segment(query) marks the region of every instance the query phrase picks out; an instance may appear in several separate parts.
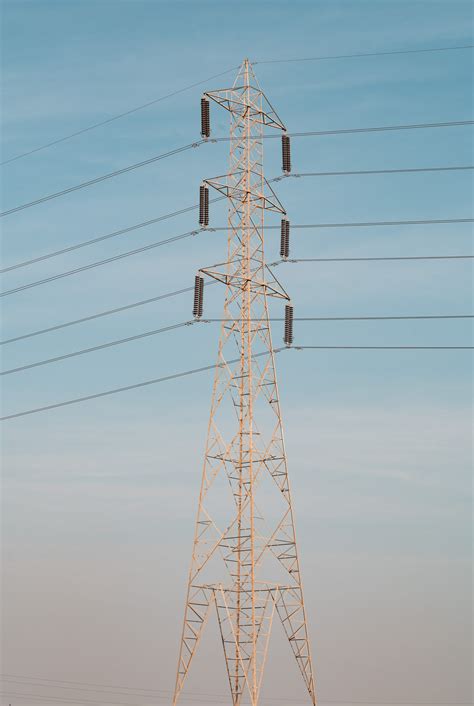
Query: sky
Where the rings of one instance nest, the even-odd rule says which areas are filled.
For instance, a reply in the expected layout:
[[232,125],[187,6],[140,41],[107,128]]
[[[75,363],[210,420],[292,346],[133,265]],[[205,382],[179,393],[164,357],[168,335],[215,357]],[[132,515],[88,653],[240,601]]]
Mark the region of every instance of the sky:
[[[468,50],[265,64],[272,60],[472,44],[472,5],[462,0],[307,0],[252,2],[106,0],[66,2],[4,0],[2,7],[2,162],[194,83],[204,83],[113,122],[2,166],[2,211],[200,139],[200,93],[232,84],[234,72],[208,80],[250,58],[262,87],[291,133],[472,119],[472,52]],[[320,351],[287,352],[276,359],[320,703],[471,703],[472,356],[469,351]],[[212,383],[211,372],[3,422],[2,435],[2,704],[78,703],[171,703]],[[200,181],[227,170],[228,144],[208,144],[1,219],[4,267],[195,204]],[[386,316],[473,314],[471,264],[464,260],[284,264],[277,272],[299,316]],[[209,232],[2,298],[3,340],[192,285],[198,267],[225,259],[224,232]],[[472,177],[468,171],[288,179],[273,185],[294,224],[472,218]],[[217,324],[200,324],[4,377],[2,400],[5,415],[214,363],[218,338]],[[294,172],[470,165],[473,158],[471,126],[296,138],[291,147]],[[472,254],[472,224],[451,224],[293,230],[291,246],[293,257],[364,257]],[[4,370],[191,319],[192,292],[1,347]],[[295,343],[302,345],[473,345],[468,320],[295,322]],[[184,215],[1,275],[4,289],[10,289],[197,228],[195,211]],[[211,623],[189,680],[186,704],[228,703],[217,626]],[[263,693],[267,703],[308,703],[287,643],[276,633]],[[281,175],[278,140],[265,141],[266,178]],[[205,316],[220,316],[224,291],[216,286],[206,294]],[[211,115],[213,135],[226,136],[229,116],[215,106]],[[267,259],[278,260],[278,230],[266,234]],[[211,225],[225,225],[225,205],[211,206]],[[277,321],[273,336],[278,345],[283,333]]]

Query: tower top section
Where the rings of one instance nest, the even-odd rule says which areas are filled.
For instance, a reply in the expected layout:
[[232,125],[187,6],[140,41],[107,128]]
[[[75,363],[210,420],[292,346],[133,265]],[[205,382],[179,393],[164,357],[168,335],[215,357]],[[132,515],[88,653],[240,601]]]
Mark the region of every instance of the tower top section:
[[245,59],[240,68],[232,87],[205,92],[204,96],[220,105],[230,112],[242,116],[249,116],[251,120],[269,127],[273,127],[286,132],[286,127],[262,90],[259,84],[249,60]]

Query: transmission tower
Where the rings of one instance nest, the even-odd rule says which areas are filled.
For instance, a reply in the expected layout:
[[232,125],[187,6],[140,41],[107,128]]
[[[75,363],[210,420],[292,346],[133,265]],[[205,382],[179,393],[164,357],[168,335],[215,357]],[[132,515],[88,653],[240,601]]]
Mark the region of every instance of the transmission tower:
[[287,294],[264,261],[264,211],[273,211],[281,215],[281,256],[289,256],[289,226],[285,210],[263,175],[263,133],[266,126],[282,130],[283,171],[290,172],[290,144],[285,127],[260,88],[248,59],[244,61],[232,87],[205,93],[201,103],[201,131],[204,138],[210,137],[210,100],[230,112],[230,164],[228,174],[205,180],[200,188],[200,226],[209,225],[209,188],[215,189],[229,199],[227,261],[200,270],[195,280],[194,315],[199,319],[203,313],[204,275],[227,285],[213,391],[177,675],[173,705],[177,704],[211,610],[216,610],[223,647],[233,706],[239,706],[246,695],[253,706],[258,706],[273,619],[280,619],[313,704],[317,702],[296,539],[269,318],[268,297],[285,300],[285,345],[292,344],[293,311]]

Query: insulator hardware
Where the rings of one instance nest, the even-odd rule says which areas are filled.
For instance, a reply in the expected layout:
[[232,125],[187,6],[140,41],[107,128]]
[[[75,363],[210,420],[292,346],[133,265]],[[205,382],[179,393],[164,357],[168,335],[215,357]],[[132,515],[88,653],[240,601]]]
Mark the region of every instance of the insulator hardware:
[[207,186],[203,185],[200,188],[199,214],[199,224],[204,227],[208,226],[209,222],[209,190]]
[[210,108],[209,101],[205,96],[201,100],[201,134],[203,138],[210,138]]
[[289,346],[293,343],[293,306],[289,305],[285,305],[285,314],[284,337],[284,343]]
[[285,219],[281,219],[281,235],[280,256],[285,259],[289,257],[289,250],[290,228],[290,222]]
[[204,280],[202,276],[196,275],[195,279],[194,296],[193,316],[197,318],[202,317],[203,311],[203,302],[204,284]]
[[282,166],[283,172],[287,173],[291,173],[291,160],[290,141],[290,137],[286,134],[282,134]]

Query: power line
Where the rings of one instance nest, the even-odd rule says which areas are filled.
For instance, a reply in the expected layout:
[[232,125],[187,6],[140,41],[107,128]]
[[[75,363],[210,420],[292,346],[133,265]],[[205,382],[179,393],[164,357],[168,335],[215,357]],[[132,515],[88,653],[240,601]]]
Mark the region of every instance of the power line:
[[[168,690],[144,689],[139,687],[135,688],[119,686],[117,687],[112,686],[91,684],[87,687],[88,682],[80,682],[23,677],[16,677],[5,676],[2,680],[8,682],[7,687],[11,683],[26,686],[45,688],[51,688],[64,690],[83,691],[96,694],[127,696],[136,696],[142,698],[147,698],[149,694],[154,698],[168,698],[172,693]],[[70,686],[73,684],[85,685],[83,686]],[[195,694],[198,696],[208,696],[205,694]],[[98,688],[89,688],[92,686],[98,686]]]
[[[323,223],[297,224],[291,224],[291,229],[333,228],[360,227],[406,226],[404,225],[430,225],[443,224],[466,223],[474,222],[474,218],[451,218],[449,219],[435,219],[384,221],[375,221]],[[206,230],[213,231],[224,231],[230,229],[227,227],[213,227],[209,226]],[[265,229],[280,229],[280,225],[276,226],[269,226],[264,226]]]
[[11,265],[0,270],[0,275],[10,271],[53,258],[87,246],[113,238],[133,231],[192,211],[197,209],[199,205],[193,205],[188,207],[145,221],[133,225],[89,240],[80,242],[62,249],[55,251],[24,261]]
[[[453,121],[412,124],[403,124],[392,126],[376,126],[356,128],[327,130],[299,132],[292,132],[287,134],[291,137],[324,136],[365,133],[403,130],[441,128],[448,127],[460,127],[474,124],[473,120],[464,120],[462,121]],[[217,138],[210,138],[209,142],[227,142],[238,138],[222,137]],[[276,139],[280,137],[279,134],[264,134],[262,139]]]
[[[7,681],[12,681],[28,686],[50,687],[60,689],[71,688],[63,685],[80,685],[75,688],[79,691],[90,691],[90,689],[84,689],[83,686],[96,687],[103,689],[112,689],[120,695],[135,695],[145,699],[147,695],[139,692],[155,695],[155,698],[167,698],[174,693],[170,690],[112,685],[108,685],[78,681],[57,680],[17,675],[3,675]],[[448,705],[443,702],[422,702],[413,700],[405,701],[389,701],[373,700],[365,701],[325,699],[319,703],[346,704],[358,704],[369,706],[373,705],[379,706],[472,706],[471,702],[458,702],[451,700]],[[188,692],[181,695],[182,699],[201,697],[216,699],[227,699],[228,697],[222,694],[214,694],[199,692]],[[280,697],[263,697],[263,701],[288,701],[288,699]],[[294,703],[307,703],[307,700],[293,699]],[[107,691],[100,692],[96,688],[95,693],[113,694],[115,692]],[[50,682],[43,685],[33,682]],[[14,681],[19,678],[23,681]]]
[[[80,682],[22,677],[14,678],[7,676],[3,680],[16,684],[35,687],[60,689],[78,691],[85,691],[91,693],[108,695],[131,696],[136,696],[142,698],[154,698],[161,699],[165,698],[169,699],[172,694],[170,690],[145,689],[137,687],[135,688],[129,687],[91,684],[86,682]],[[190,693],[181,695],[183,700],[191,698],[204,697],[208,700],[225,698],[223,695],[200,693],[189,694]],[[93,689],[82,686],[69,686],[73,684],[100,687]],[[210,703],[220,703],[221,701],[217,702],[213,700]],[[104,689],[110,689],[105,692]]]
[[[207,318],[199,320],[192,319],[162,328],[155,329],[124,338],[115,340],[69,353],[35,362],[0,372],[0,376],[12,374],[24,371],[33,368],[61,361],[70,358],[142,339],[173,330],[184,327],[188,327],[198,323],[207,323],[226,322],[222,319],[212,318]],[[335,317],[295,317],[294,321],[308,322],[323,321],[359,321],[406,320],[430,320],[453,319],[473,319],[474,315],[417,315],[415,316],[357,316]],[[286,320],[284,318],[276,317],[270,317],[267,321],[277,322]],[[261,319],[251,319],[251,321],[261,321]]]
[[228,73],[235,70],[235,67],[232,68],[207,78],[201,81],[199,81],[135,107],[104,120],[84,128],[65,136],[28,151],[15,156],[4,161],[0,162],[0,166],[7,164],[70,139],[117,120],[151,106],[157,103],[189,90]]
[[[125,311],[129,309],[141,306],[195,290],[193,286],[189,286],[181,289],[166,293],[111,309],[93,314],[77,319],[65,322],[46,328],[26,333],[0,342],[0,345],[4,345],[32,337],[51,332],[106,316]],[[218,282],[207,282],[206,285],[207,287]]]
[[[189,90],[221,76],[225,75],[235,70],[236,66],[225,71],[189,85],[165,95],[134,107],[128,110],[74,132],[45,144],[10,158],[0,163],[0,166],[2,166],[58,144],[95,129],[103,126],[151,106],[157,103]],[[360,53],[344,55],[331,55],[291,59],[278,59],[264,60],[253,62],[255,64],[279,63],[315,61],[373,56],[436,52],[460,50],[472,48],[473,45],[461,45],[453,47],[444,47],[429,49],[407,50],[403,50],[387,52]]]
[[[195,204],[190,206],[132,225],[107,234],[83,241],[59,250],[47,253],[41,256],[14,264],[0,270],[0,274],[32,264],[50,259],[63,254],[122,235],[127,234],[138,229],[191,212],[199,208],[199,204]],[[210,199],[210,203],[214,203],[223,200],[226,196],[222,196]],[[197,234],[201,229],[199,228],[191,233]]]
[[357,176],[366,175],[397,174],[408,173],[422,173],[433,172],[454,171],[473,170],[474,166],[470,165],[464,166],[427,167],[413,168],[382,169],[362,170],[338,171],[313,172],[303,173],[295,173],[285,174],[277,178],[273,181],[285,180],[290,178],[313,177],[344,176],[359,175]]
[[[352,705],[361,706],[472,706],[472,702],[461,702],[457,701],[443,702],[419,702],[412,701],[408,702],[392,701],[376,701],[332,700],[318,699],[318,704],[333,704],[336,706]],[[34,694],[9,691],[3,691],[2,694],[8,696],[16,696],[30,698],[36,701],[52,700],[56,703],[61,700],[66,703],[85,704],[107,704],[111,706],[137,706],[136,702],[132,704],[120,701],[99,701],[94,699],[74,698],[70,698],[58,696],[38,695]],[[209,701],[209,695],[204,702],[199,698],[200,694],[194,695],[190,693],[180,697],[180,700],[186,700],[190,699],[194,702],[219,705],[228,703],[225,696],[215,697],[211,695],[212,701]],[[288,703],[288,699],[274,699],[270,698],[261,700],[270,702],[281,701]],[[162,700],[171,698],[168,695],[164,696],[158,695],[155,698]],[[292,703],[303,703],[303,701],[292,699]],[[25,684],[25,686],[31,686],[31,684]],[[140,696],[147,698],[145,694]]]
[[[142,698],[158,698],[156,699],[170,698],[172,692],[168,690],[148,689],[137,687],[133,687],[105,685],[100,685],[92,683],[60,680],[54,680],[41,678],[14,676],[5,675],[2,680],[8,682],[7,687],[11,683],[26,686],[45,688],[51,688],[64,690],[83,691],[96,694],[97,695],[102,694],[112,696],[116,695],[121,696],[136,696]],[[195,693],[193,697],[219,698],[220,695],[211,695],[203,693]],[[190,694],[186,694],[181,697],[185,699],[190,698]],[[55,694],[52,698],[56,698]]]
[[[0,421],[4,421],[75,404],[152,385],[193,375],[211,370],[215,370],[216,366],[220,367],[238,362],[240,359],[235,358],[223,363],[215,363],[197,368],[184,371],[161,377],[84,396],[23,411],[0,417]],[[277,354],[285,350],[382,350],[473,350],[474,346],[340,346],[307,346],[282,347],[273,349],[273,353]],[[267,351],[260,353],[254,354],[253,358],[268,355]]]
[[2,694],[9,696],[17,696],[21,698],[25,697],[37,701],[53,701],[54,703],[89,704],[98,704],[99,706],[106,704],[109,706],[138,706],[134,704],[117,701],[107,701],[91,699],[87,699],[82,697],[78,698],[69,698],[62,696],[53,696],[11,691],[3,691]]
[[362,346],[346,345],[326,346],[322,345],[312,346],[295,346],[292,347],[297,351],[306,350],[474,350],[474,346],[419,346],[413,345],[391,346]]
[[28,364],[0,372],[1,376],[17,373],[29,369],[61,361],[66,359],[101,350],[137,340],[167,332],[195,324],[195,320],[189,320],[187,321],[148,331],[124,338],[111,341],[91,347],[72,352],[58,356]]
[[[463,314],[461,315],[403,315],[361,316],[316,317],[315,316],[305,317],[294,317],[293,321],[305,322],[322,321],[363,321],[404,320],[430,320],[453,319],[469,319],[474,318],[474,314]],[[226,319],[216,318],[206,318],[200,319],[200,323],[219,322],[227,321]],[[281,322],[285,321],[285,317],[269,317],[267,321],[276,322]],[[262,318],[249,319],[252,321],[262,321]]]
[[[429,123],[414,124],[390,126],[379,126],[348,129],[343,129],[319,131],[311,131],[287,133],[292,137],[320,136],[350,134],[404,130],[419,129],[425,129],[451,127],[458,127],[472,125],[474,121],[470,120],[452,121]],[[269,139],[279,137],[276,135],[269,135],[264,138]]]
[[285,63],[320,61],[340,59],[367,57],[395,55],[411,54],[452,51],[472,49],[474,45],[459,45],[459,46],[404,50],[384,51],[380,52],[360,53],[337,55],[323,55],[323,56],[283,59],[270,59],[254,61],[253,65],[262,64]]
[[[334,706],[347,704],[361,706],[464,706],[472,706],[472,702],[422,702],[370,701],[341,700],[341,701],[319,699],[317,703],[324,704],[334,704]],[[110,706],[137,706],[137,703],[132,704],[120,701],[100,701],[93,699],[77,698],[70,698],[58,696],[39,695],[35,694],[9,691],[2,691],[2,695],[25,697],[38,701],[53,700],[54,703],[60,702],[82,704],[107,704]],[[192,701],[202,703],[213,703],[217,705],[227,703],[224,697],[216,697],[220,700],[209,702],[209,697],[206,697],[206,701],[202,701],[198,695],[189,694],[181,696],[181,700],[190,698]],[[164,696],[158,695],[154,698],[163,699],[169,699],[169,696]],[[268,698],[269,701],[281,700]],[[142,698],[147,698],[144,694]]]
[[[101,260],[93,262],[77,268],[53,275],[43,279],[28,283],[0,293],[0,297],[6,296],[38,286],[97,267],[174,242],[205,232],[226,231],[230,228],[226,227],[216,227],[200,228],[162,240]],[[292,229],[318,229],[331,228],[391,226],[447,224],[474,222],[474,219],[463,218],[455,219],[434,219],[394,221],[354,222],[332,223],[292,224]],[[265,226],[265,229],[277,229],[281,226]],[[129,227],[126,231],[131,231],[134,227]],[[53,257],[58,253],[52,253],[49,257]],[[19,263],[16,267],[20,267],[23,263]],[[113,237],[113,233],[106,237]],[[226,197],[220,197],[216,201]],[[448,256],[442,256],[444,260]],[[191,209],[196,207],[188,207]]]
[[191,237],[202,231],[204,229],[199,229],[191,231],[146,245],[102,260],[97,261],[39,280],[5,291],[0,293],[0,297],[8,296],[15,293],[38,286],[97,267],[137,254],[180,240]]
[[[100,236],[33,258],[10,265],[0,270],[1,274],[62,255],[84,247],[122,235],[127,234],[135,230],[188,213],[199,208],[198,203],[190,206],[123,228],[104,235]],[[379,225],[406,225],[434,223],[470,222],[474,219],[451,219],[447,220],[415,221],[397,221],[385,222],[346,224],[292,224],[292,228],[333,227],[358,225],[362,226]],[[206,229],[211,231],[220,230],[228,230],[228,227],[220,228],[215,228],[209,227]],[[218,197],[210,200],[210,204],[222,200],[226,197]],[[276,177],[268,181],[271,183],[288,177]],[[292,175],[295,176],[311,176],[320,174],[313,173],[309,174]],[[279,228],[279,226],[265,226],[266,229]],[[436,168],[441,170],[446,168]],[[458,169],[454,167],[451,169]]]
[[115,177],[161,160],[199,146],[206,141],[201,140],[164,153],[114,171],[48,195],[35,200],[15,207],[0,213],[0,217],[6,216],[73,192]]
[[[0,345],[4,345],[16,342],[32,337],[59,330],[74,325],[82,323],[145,305],[167,298],[194,291],[194,287],[191,286],[118,307],[93,314],[77,319],[65,322],[46,328],[30,332],[14,337],[0,341]],[[374,316],[352,317],[295,317],[294,321],[335,321],[358,320],[377,320],[442,319],[457,319],[472,318],[472,315],[415,315],[411,316]],[[204,322],[211,321],[221,321],[221,319],[212,319],[206,318],[200,320]],[[283,318],[270,317],[270,321],[283,321]],[[211,286],[218,283],[215,281],[205,283],[205,286]]]
[[274,266],[285,263],[323,262],[335,262],[378,261],[393,261],[444,260],[474,259],[474,255],[436,255],[434,256],[394,256],[372,257],[345,257],[323,258],[298,258],[296,259],[290,258],[286,260],[280,260],[270,264]]
[[[21,698],[26,698],[41,702],[53,700],[54,703],[89,704],[96,704],[99,706],[106,704],[113,706],[137,706],[137,702],[132,703],[120,701],[107,701],[81,697],[66,697],[58,695],[45,695],[8,691],[0,692],[0,694],[18,696]],[[202,699],[197,695],[184,695],[180,697],[180,702],[186,703],[213,704],[219,706],[226,702],[225,697],[206,697]],[[142,693],[136,696],[147,701],[140,701],[139,704],[143,706],[150,706],[150,704],[160,704],[165,702],[168,704],[172,694],[163,695],[159,694],[149,695]],[[134,693],[119,693],[119,697],[133,697]],[[24,687],[37,686],[29,682],[18,682]],[[115,692],[101,692],[95,691],[96,695],[102,694],[114,696]],[[71,687],[52,687],[55,688],[67,689]],[[268,700],[261,699],[262,704]],[[81,691],[91,691],[85,689]],[[153,697],[153,701],[149,700]]]
[[[70,405],[115,394],[126,391],[164,382],[167,381],[189,376],[214,369],[217,365],[213,364],[157,378],[130,385],[117,388],[73,399],[10,415],[0,417],[0,421],[10,419],[56,408]],[[240,359],[234,359],[223,363],[217,363],[219,367],[237,362]],[[274,349],[273,353],[278,353],[285,349],[285,347]],[[264,352],[253,356],[255,358],[265,354]]]
[[[137,163],[132,164],[125,167],[54,193],[12,208],[0,213],[0,217],[6,216],[87,187],[161,160],[207,143],[210,144],[230,140],[229,136],[207,140],[201,140],[182,146],[163,154],[157,155]],[[292,137],[315,136],[369,132],[376,132],[380,131],[422,128],[466,126],[474,123],[474,121],[452,121],[440,123],[428,123],[399,126],[385,126],[340,130],[318,131],[287,133]],[[275,138],[277,135],[263,135],[265,139]]]

